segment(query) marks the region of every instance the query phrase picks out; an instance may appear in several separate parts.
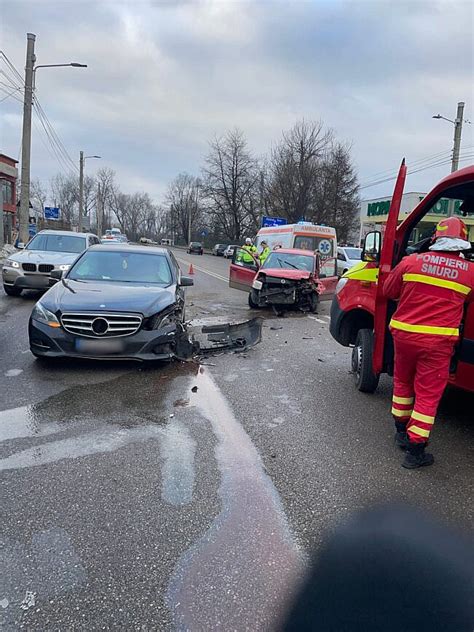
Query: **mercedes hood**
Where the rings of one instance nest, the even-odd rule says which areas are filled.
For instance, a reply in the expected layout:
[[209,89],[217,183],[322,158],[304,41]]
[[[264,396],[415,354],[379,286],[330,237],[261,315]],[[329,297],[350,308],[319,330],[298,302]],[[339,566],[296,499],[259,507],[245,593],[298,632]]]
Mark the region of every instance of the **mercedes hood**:
[[141,313],[145,318],[161,311],[175,302],[175,286],[163,287],[148,285],[135,285],[116,282],[82,281],[73,281],[66,278],[55,284],[40,300],[45,307],[54,312],[72,312],[76,311],[83,312],[91,311],[96,312],[124,312]]

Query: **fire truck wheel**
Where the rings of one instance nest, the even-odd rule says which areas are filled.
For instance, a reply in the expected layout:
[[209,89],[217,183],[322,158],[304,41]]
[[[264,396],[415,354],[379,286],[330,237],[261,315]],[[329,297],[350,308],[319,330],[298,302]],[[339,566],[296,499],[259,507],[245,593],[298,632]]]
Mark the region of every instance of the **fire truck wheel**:
[[369,329],[361,329],[358,333],[355,346],[352,353],[352,369],[355,379],[356,385],[359,391],[363,392],[372,393],[376,390],[379,380],[379,375],[374,374],[372,368],[373,340],[373,331]]

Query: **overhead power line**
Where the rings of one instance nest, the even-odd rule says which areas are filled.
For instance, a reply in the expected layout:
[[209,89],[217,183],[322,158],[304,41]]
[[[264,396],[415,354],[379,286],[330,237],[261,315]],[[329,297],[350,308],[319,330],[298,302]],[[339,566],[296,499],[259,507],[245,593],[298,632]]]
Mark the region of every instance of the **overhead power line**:
[[[407,174],[409,175],[433,168],[446,165],[451,163],[451,156],[447,159],[442,159],[431,163],[427,165],[412,169],[408,169]],[[397,174],[389,177],[380,179],[376,181],[360,186],[359,189],[361,190],[369,188],[395,180],[397,179]],[[474,158],[474,153],[468,153],[460,156],[460,162],[465,162]]]
[[[435,154],[426,156],[410,162],[410,167],[418,166],[419,164],[443,157],[447,157],[452,154],[452,150],[446,149],[445,151],[439,152]],[[386,177],[399,173],[392,168],[386,170],[375,173],[365,178],[364,179],[363,184],[367,184],[374,180],[378,180],[379,178]]]
[[47,135],[49,141],[61,157],[64,163],[68,165],[68,170],[78,172],[78,167],[73,160],[61,140],[48,118],[37,97],[35,95],[34,108]]
[[3,59],[4,62],[10,70],[12,74],[16,79],[16,80],[22,88],[24,84],[24,82],[23,78],[21,75],[14,65],[9,59],[3,50],[0,50],[0,59]]
[[10,97],[21,103],[24,101],[15,94],[18,90],[19,92],[20,88],[13,88],[13,90],[8,91],[8,89],[0,85],[0,89],[5,96],[1,99],[0,98],[0,103],[4,101]]

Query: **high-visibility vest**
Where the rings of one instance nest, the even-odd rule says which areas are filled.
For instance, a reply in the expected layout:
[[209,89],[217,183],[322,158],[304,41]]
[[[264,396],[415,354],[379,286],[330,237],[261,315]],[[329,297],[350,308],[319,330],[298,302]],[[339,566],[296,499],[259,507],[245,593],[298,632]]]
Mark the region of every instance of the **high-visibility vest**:
[[255,259],[252,253],[256,253],[257,252],[257,248],[253,245],[244,245],[242,248],[241,259],[243,262],[248,263],[255,263]]
[[268,257],[271,252],[271,250],[267,245],[261,253],[259,257],[260,263],[262,265]]

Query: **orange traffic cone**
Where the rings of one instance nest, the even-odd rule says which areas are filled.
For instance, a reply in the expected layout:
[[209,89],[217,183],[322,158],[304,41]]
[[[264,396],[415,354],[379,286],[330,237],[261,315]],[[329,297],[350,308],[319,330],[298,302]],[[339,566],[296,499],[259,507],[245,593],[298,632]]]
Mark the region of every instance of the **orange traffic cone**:
[[188,274],[190,275],[194,275],[194,271],[192,263],[190,265]]

